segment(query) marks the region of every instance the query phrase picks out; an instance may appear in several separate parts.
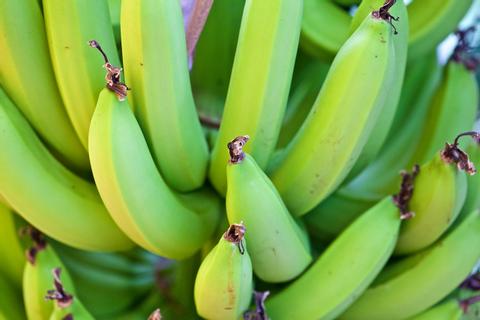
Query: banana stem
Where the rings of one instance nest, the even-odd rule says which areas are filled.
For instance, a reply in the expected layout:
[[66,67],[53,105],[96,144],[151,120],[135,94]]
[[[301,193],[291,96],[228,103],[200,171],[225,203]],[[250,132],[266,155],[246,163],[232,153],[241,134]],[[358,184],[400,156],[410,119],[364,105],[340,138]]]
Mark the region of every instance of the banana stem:
[[383,6],[380,7],[378,11],[373,11],[372,14],[373,16],[379,19],[382,19],[388,22],[392,27],[394,31],[394,34],[398,34],[396,27],[393,25],[392,20],[397,21],[400,19],[398,17],[394,17],[389,13],[389,9],[396,3],[396,0],[386,0]]
[[254,291],[253,294],[256,308],[255,311],[249,311],[245,312],[243,319],[246,320],[268,320],[269,318],[266,312],[265,303],[266,298],[270,295],[270,291],[258,292],[260,291]]
[[228,241],[237,245],[241,254],[243,255],[245,251],[244,245],[243,244],[243,240],[246,229],[242,222],[239,223],[241,224],[234,224],[230,225],[226,232],[224,234],[224,239]]
[[466,172],[470,175],[474,175],[476,173],[476,169],[473,163],[469,159],[468,154],[459,148],[458,144],[461,137],[468,136],[472,137],[477,144],[480,144],[480,133],[475,131],[468,131],[470,132],[465,132],[458,135],[457,136],[452,144],[446,143],[445,148],[441,152],[441,156],[442,160],[449,164],[451,163],[455,163],[458,169]]
[[409,204],[410,200],[413,195],[414,187],[414,179],[418,174],[420,170],[419,165],[415,165],[412,169],[411,174],[404,170],[400,172],[402,179],[401,185],[399,193],[393,196],[392,199],[394,203],[399,209],[401,214],[400,215],[400,220],[407,220],[414,217],[415,213],[409,210]]
[[227,144],[229,151],[230,158],[229,162],[232,164],[237,164],[241,162],[244,158],[245,157],[245,153],[243,152],[243,148],[250,138],[247,134],[243,136],[239,136],[234,139]]

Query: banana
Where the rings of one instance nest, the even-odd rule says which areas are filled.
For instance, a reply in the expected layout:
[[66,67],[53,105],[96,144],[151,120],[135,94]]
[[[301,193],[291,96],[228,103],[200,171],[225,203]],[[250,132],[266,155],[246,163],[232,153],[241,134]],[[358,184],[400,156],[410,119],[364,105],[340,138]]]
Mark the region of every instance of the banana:
[[343,6],[351,6],[360,4],[363,1],[359,0],[335,0],[333,1]]
[[190,191],[201,187],[205,179],[208,160],[208,147],[195,108],[188,72],[185,34],[181,10],[179,1],[163,0],[122,0],[121,19],[122,47],[126,81],[133,88],[129,101],[133,106],[141,127],[152,151],[153,157],[163,177],[168,184],[179,191]]
[[320,1],[314,0],[304,0],[304,10],[301,28],[300,46],[306,52],[322,60],[332,60],[349,36],[349,28],[352,19],[348,13],[331,0],[324,0]]
[[225,146],[232,138],[244,133],[251,137],[251,141],[246,151],[252,155],[262,169],[266,168],[277,141],[286,105],[299,39],[303,5],[303,0],[247,0],[245,4],[236,52],[227,95],[223,116],[215,146],[212,151],[209,172],[209,178],[211,183],[220,194],[225,195],[227,183],[226,179],[225,164],[228,160],[228,153]]
[[252,271],[252,264],[244,241],[245,227],[241,224],[232,224],[220,239],[218,243],[206,257],[202,262],[196,276],[194,290],[195,302],[198,314],[203,317],[208,319],[237,320],[249,306],[253,290]]
[[449,300],[431,308],[425,311],[418,315],[417,315],[407,319],[411,320],[462,320],[463,311],[460,307],[459,302],[455,299],[449,299]]
[[109,215],[102,202],[94,185],[76,176],[62,165],[48,152],[27,122],[0,88],[0,144],[4,150],[0,153],[0,193],[19,215],[48,235],[71,246],[90,250],[105,251],[123,250],[132,246],[132,242],[121,232]]
[[[409,27],[407,10],[403,0],[396,1],[389,11],[396,21],[396,27],[401,31],[396,34],[394,43],[395,55],[395,60],[393,75],[393,83],[390,90],[388,98],[384,101],[384,105],[377,121],[361,153],[354,166],[349,173],[344,183],[346,183],[357,175],[376,158],[382,147],[385,143],[398,109],[406,68],[407,60],[408,38],[408,33]],[[364,0],[361,4],[352,20],[351,31],[354,32],[368,14],[383,4],[386,0]]]
[[26,319],[24,308],[22,302],[21,293],[16,286],[12,285],[8,280],[4,278],[3,274],[0,274],[0,320],[21,320]]
[[158,171],[153,160],[142,132],[127,101],[121,101],[106,87],[100,94],[90,127],[89,138],[89,151],[93,174],[101,196],[112,217],[121,229],[137,244],[150,251],[165,257],[178,259],[187,258],[200,249],[214,231],[220,208],[219,200],[208,191],[199,191],[193,194],[180,196],[169,188]]
[[76,134],[64,109],[63,103],[56,84],[49,55],[48,46],[45,34],[44,23],[39,3],[35,0],[22,0],[16,1],[0,0],[0,28],[2,35],[0,39],[0,51],[2,55],[0,62],[0,84],[40,135],[59,156],[78,171],[85,172],[89,170],[88,156],[86,151],[82,146]]
[[[388,12],[383,10],[374,12],[365,18],[364,22],[342,47],[336,57],[313,107],[304,123],[274,167],[269,168],[270,176],[291,213],[298,216],[303,215],[334,191],[346,176],[358,157],[377,119],[390,88],[395,60],[392,29]],[[358,103],[361,98],[362,104]]]
[[266,308],[269,315],[272,319],[334,319],[346,309],[368,286],[386,263],[392,252],[396,242],[401,220],[398,208],[394,204],[391,198],[387,197],[362,215],[339,236],[324,252],[312,266],[303,275],[266,301]]
[[[410,254],[425,248],[435,242],[449,227],[454,221],[458,215],[465,201],[467,189],[467,182],[465,174],[461,168],[465,168],[468,174],[473,174],[468,165],[458,164],[457,154],[463,154],[467,157],[469,156],[458,147],[458,136],[453,144],[449,144],[430,161],[422,166],[418,175],[415,180],[413,196],[409,204],[411,211],[415,213],[415,217],[403,224],[401,230],[395,251],[396,254]],[[452,164],[456,164],[460,169],[459,171],[455,165]]]
[[93,113],[99,93],[104,86],[104,78],[96,70],[102,61],[102,57],[92,52],[87,44],[90,39],[94,38],[101,42],[114,65],[119,65],[119,60],[112,28],[107,0],[44,0],[43,5],[46,31],[51,58],[59,90],[69,117],[78,136],[84,147],[88,149],[88,131],[91,117]]
[[0,206],[0,256],[2,259],[2,263],[0,263],[0,274],[7,280],[19,288],[21,287],[22,279],[22,271],[25,264],[25,257],[23,247],[19,237],[19,226],[15,218],[15,213],[1,203]]
[[409,49],[408,56],[409,59],[415,59],[433,50],[449,34],[454,31],[457,27],[460,21],[465,15],[472,4],[474,0],[445,0],[441,1],[433,0],[414,0],[408,7],[408,15],[410,19]]
[[121,0],[108,0],[108,4],[111,22],[116,45],[119,49],[121,46],[121,35],[120,26],[121,4]]
[[[418,314],[438,302],[454,289],[470,272],[480,257],[480,215],[478,211],[473,211],[458,227],[441,239],[428,249],[415,255],[409,256],[386,269],[379,275],[379,279],[383,277],[382,281],[379,281],[370,288],[342,315],[339,319],[367,319],[371,320],[382,319],[404,319]],[[381,275],[387,273],[386,277]]]
[[250,155],[243,152],[243,147],[248,140],[248,136],[239,136],[230,142],[228,146],[231,158],[227,166],[227,183],[226,206],[229,223],[242,220],[248,230],[248,236],[246,240],[249,250],[255,274],[261,279],[268,282],[281,282],[290,280],[296,277],[313,261],[308,246],[302,238],[300,229],[288,211],[272,183]]

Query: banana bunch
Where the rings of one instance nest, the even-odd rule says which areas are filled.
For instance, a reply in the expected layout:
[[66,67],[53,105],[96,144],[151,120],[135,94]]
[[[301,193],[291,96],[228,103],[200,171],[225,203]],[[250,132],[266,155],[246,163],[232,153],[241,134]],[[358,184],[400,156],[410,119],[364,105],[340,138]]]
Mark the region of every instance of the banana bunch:
[[478,22],[470,27],[480,7],[471,0],[0,0],[0,241],[0,319],[54,320],[267,319],[331,320],[336,319],[382,320],[477,319],[480,311],[480,175],[474,175],[480,163],[479,83],[480,67]]

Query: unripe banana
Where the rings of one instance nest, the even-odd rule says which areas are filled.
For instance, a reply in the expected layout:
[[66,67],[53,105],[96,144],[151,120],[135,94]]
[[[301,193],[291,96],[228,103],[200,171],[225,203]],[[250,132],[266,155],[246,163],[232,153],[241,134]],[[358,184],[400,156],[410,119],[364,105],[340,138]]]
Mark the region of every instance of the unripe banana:
[[476,210],[454,230],[427,250],[401,260],[383,271],[374,285],[365,292],[339,319],[349,319],[390,320],[404,319],[419,313],[438,302],[451,292],[470,272],[480,257],[480,213]]
[[130,99],[142,129],[152,151],[153,157],[163,177],[168,184],[179,191],[189,191],[199,188],[205,180],[208,158],[208,147],[196,111],[190,84],[187,61],[187,53],[181,8],[178,0],[122,0],[121,23],[123,62],[125,67],[126,82],[133,88]]
[[108,251],[125,250],[134,244],[124,235],[111,218],[102,202],[94,185],[78,177],[67,169],[50,154],[28,123],[0,88],[0,144],[4,150],[0,153],[0,193],[14,209],[19,214],[26,220],[51,237],[77,248],[100,251]]
[[229,223],[242,220],[249,232],[246,241],[249,248],[255,274],[261,279],[268,282],[281,282],[290,280],[302,273],[312,260],[308,245],[303,240],[300,229],[288,211],[273,184],[251,156],[243,152],[243,147],[248,140],[248,136],[239,136],[230,142],[228,146],[231,158],[227,166],[227,184],[226,206]]
[[5,278],[3,274],[0,273],[0,320],[22,320],[26,319],[24,308],[22,303],[21,292],[18,288]]
[[335,59],[312,109],[300,130],[286,149],[283,156],[270,171],[271,178],[292,214],[299,216],[305,214],[326,197],[341,183],[355,163],[376,121],[390,89],[395,60],[392,29],[389,22],[380,17],[386,15],[386,11],[376,11],[364,19],[363,23],[342,47]]
[[362,215],[337,238],[305,273],[281,291],[265,301],[268,314],[272,319],[334,319],[340,314],[366,289],[383,267],[392,253],[397,237],[400,225],[400,214],[398,209],[393,203],[391,198],[387,197]]
[[461,320],[462,318],[463,312],[461,308],[457,299],[450,299],[440,304],[429,309],[416,316],[407,319],[409,320]]
[[194,292],[196,307],[199,315],[207,319],[236,320],[246,311],[249,306],[253,291],[252,272],[252,266],[245,242],[243,239],[245,232],[245,227],[241,224],[232,224],[221,238],[218,243],[206,257],[202,262],[196,276]]
[[241,134],[248,134],[252,139],[246,151],[252,155],[262,169],[266,167],[276,145],[286,105],[299,39],[303,5],[303,0],[247,0],[245,4],[238,42],[221,124],[216,142],[212,152],[208,178],[218,192],[224,195],[226,191],[226,181],[225,164],[228,160],[228,153],[224,146],[233,138]]
[[141,130],[127,101],[119,101],[115,94],[106,88],[100,94],[90,127],[89,138],[89,150],[93,174],[101,196],[112,217],[125,234],[142,247],[157,254],[170,258],[182,259],[194,254],[210,236],[215,228],[220,205],[218,199],[213,196],[204,197],[210,193],[202,191],[196,194],[181,196],[173,192],[166,184],[156,167]]
[[85,172],[89,169],[88,156],[75,133],[63,105],[55,80],[50,59],[42,14],[39,3],[35,0],[0,0],[0,29],[2,33],[0,40],[0,50],[2,58],[0,60],[0,84],[5,90],[32,125],[47,143],[59,154],[60,158],[79,171]]
[[[460,223],[463,219],[467,217],[469,213],[478,208],[480,208],[480,192],[478,192],[480,189],[480,174],[476,174],[476,175],[468,177],[467,182],[467,193],[466,198],[460,213],[458,217],[455,221],[455,224]],[[466,152],[473,163],[480,164],[480,145],[474,142],[474,143],[468,145],[466,151]]]
[[1,203],[0,206],[0,256],[2,261],[0,264],[0,274],[7,280],[19,288],[21,287],[22,279],[22,271],[25,264],[25,257],[23,248],[19,238],[19,228],[21,227],[16,220],[15,213]]
[[104,86],[104,79],[101,74],[96,71],[102,61],[101,57],[91,50],[87,44],[90,39],[96,39],[101,42],[114,65],[119,65],[119,61],[112,28],[107,0],[44,0],[43,5],[43,11],[45,18],[45,24],[51,59],[59,89],[69,117],[78,136],[84,147],[88,149],[88,131],[91,117],[93,113],[99,93]]

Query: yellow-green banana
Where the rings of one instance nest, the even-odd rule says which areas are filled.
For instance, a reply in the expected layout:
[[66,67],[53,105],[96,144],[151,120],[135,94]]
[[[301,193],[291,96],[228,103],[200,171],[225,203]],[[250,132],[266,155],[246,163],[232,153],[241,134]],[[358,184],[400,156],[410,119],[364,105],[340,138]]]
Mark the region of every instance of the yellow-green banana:
[[[422,312],[442,299],[455,288],[466,278],[480,257],[480,215],[478,211],[474,211],[455,229],[426,250],[415,255],[410,256],[390,266],[379,275],[380,280],[365,292],[340,318],[345,320],[354,319],[365,320],[404,319]],[[387,273],[384,277],[382,273]]]
[[264,169],[267,165],[277,141],[286,105],[299,39],[303,5],[303,0],[247,0],[245,4],[236,52],[223,114],[218,136],[212,152],[209,170],[209,179],[217,191],[224,195],[226,191],[226,179],[225,164],[228,160],[228,153],[225,146],[232,138],[242,134],[247,134],[251,137],[251,141],[246,150],[255,158],[259,166]]
[[50,54],[58,86],[67,111],[74,128],[84,147],[88,149],[88,131],[91,119],[99,93],[105,85],[104,76],[96,71],[103,61],[102,57],[88,47],[88,40],[95,39],[102,43],[103,48],[109,55],[111,62],[115,65],[120,65],[111,24],[107,0],[44,0],[43,5],[43,10]]
[[126,81],[132,89],[129,101],[133,106],[143,132],[152,151],[153,157],[165,181],[172,187],[180,191],[190,191],[202,186],[206,175],[208,158],[208,147],[200,125],[193,98],[188,71],[186,43],[181,9],[179,1],[163,0],[122,0],[121,17],[122,49]]
[[407,319],[410,320],[462,320],[463,312],[461,308],[457,299],[449,299],[449,300],[431,308],[419,314]]
[[409,51],[409,59],[416,59],[434,49],[449,34],[454,31],[457,27],[460,21],[465,15],[472,4],[474,0],[414,0],[408,7],[410,22]]
[[2,273],[0,273],[0,320],[22,320],[26,319],[24,308],[22,301],[21,291],[10,282],[6,279]]
[[194,291],[195,302],[198,314],[203,317],[208,319],[237,320],[248,309],[253,291],[252,270],[252,266],[251,262],[244,239],[245,227],[241,224],[232,224],[220,239],[218,243],[206,257],[202,262],[196,276]]
[[142,247],[157,254],[170,258],[182,259],[192,255],[200,249],[214,231],[220,206],[219,200],[208,191],[199,191],[190,195],[180,195],[173,192],[167,185],[158,171],[138,123],[127,101],[120,101],[114,93],[105,88],[100,94],[90,127],[89,138],[89,151],[94,177],[101,196],[112,217],[125,234]]
[[299,216],[305,214],[331,193],[344,179],[354,164],[366,142],[381,111],[383,105],[389,94],[395,60],[393,31],[385,11],[373,11],[341,48],[334,61],[312,109],[304,123],[273,168],[269,168],[271,178],[292,214]]
[[44,146],[33,130],[5,94],[0,87],[0,144],[3,150],[0,154],[0,193],[19,215],[46,234],[62,242],[78,248],[101,251],[125,250],[134,244],[122,233],[111,218],[102,202],[94,185],[76,176],[55,159]]
[[228,146],[231,157],[227,167],[227,184],[226,207],[229,222],[242,221],[248,231],[247,242],[255,274],[261,279],[268,282],[279,282],[291,280],[303,272],[312,260],[308,245],[302,239],[300,228],[288,211],[273,184],[251,156],[243,152],[243,148],[249,137],[239,136],[229,143]]
[[302,49],[309,54],[324,60],[332,60],[349,36],[349,30],[351,18],[347,11],[340,7],[331,0],[304,0],[304,10],[301,28],[300,44]]
[[120,24],[121,4],[121,0],[108,0],[109,11],[110,13],[110,18],[112,25],[113,32],[115,40],[117,47],[121,47],[121,37]]
[[334,319],[340,314],[366,289],[383,267],[392,253],[397,237],[400,225],[400,213],[390,197],[387,197],[362,215],[337,238],[323,253],[306,273],[266,301],[267,314],[273,319]]
[[[86,151],[82,146],[70,122],[57,87],[50,59],[43,18],[39,3],[35,0],[20,0],[16,1],[0,0],[0,29],[2,33],[0,40],[0,50],[2,58],[0,60],[0,84],[42,137],[60,156],[65,161],[79,171],[85,172],[89,170],[88,156]],[[72,70],[73,75],[76,70]]]

